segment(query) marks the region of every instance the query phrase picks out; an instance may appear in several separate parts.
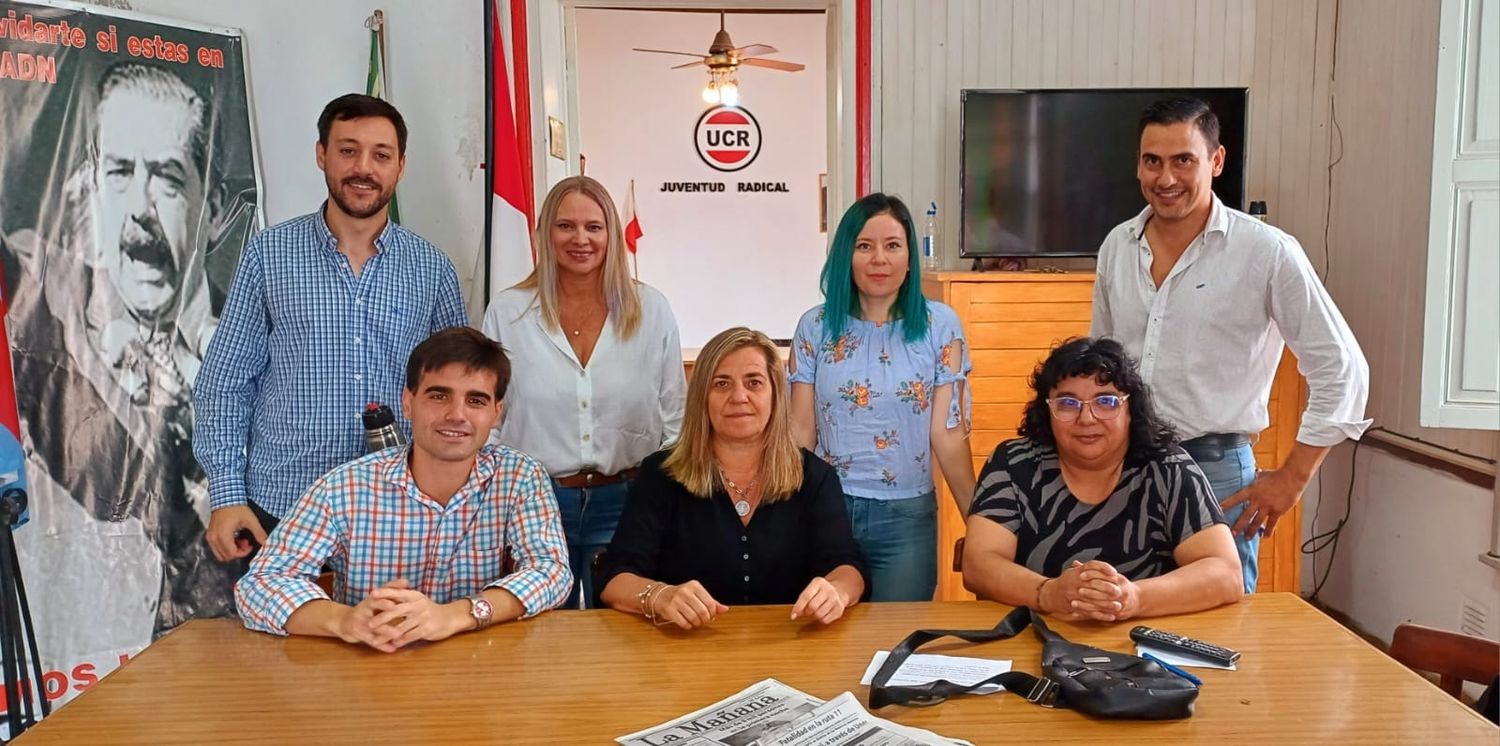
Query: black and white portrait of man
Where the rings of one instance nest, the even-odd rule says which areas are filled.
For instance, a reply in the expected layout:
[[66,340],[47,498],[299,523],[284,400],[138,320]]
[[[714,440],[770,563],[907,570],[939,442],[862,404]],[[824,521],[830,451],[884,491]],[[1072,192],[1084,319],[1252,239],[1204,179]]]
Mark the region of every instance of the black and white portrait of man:
[[[258,224],[256,179],[242,63],[220,70],[85,51],[61,61],[56,87],[27,87],[0,82],[0,125],[25,135],[5,138],[0,155],[0,257],[5,264],[7,319],[33,519],[16,537],[29,584],[49,589],[32,603],[37,630],[80,660],[107,662],[190,618],[231,614],[235,566],[214,562],[202,537],[208,514],[205,479],[191,452],[191,389],[242,245]],[[228,49],[222,37],[135,21],[142,31],[166,29],[174,38],[205,40],[194,44]]]

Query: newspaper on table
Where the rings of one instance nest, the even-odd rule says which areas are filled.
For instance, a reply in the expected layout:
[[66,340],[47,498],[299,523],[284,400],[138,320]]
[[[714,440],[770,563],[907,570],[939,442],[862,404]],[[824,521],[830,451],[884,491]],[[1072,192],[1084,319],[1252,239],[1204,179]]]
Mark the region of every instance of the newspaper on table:
[[714,704],[660,725],[617,738],[617,743],[628,746],[832,746],[857,743],[861,746],[921,746],[958,744],[968,746],[968,742],[944,738],[925,730],[905,726],[871,715],[849,691],[826,702],[772,679],[766,679]]

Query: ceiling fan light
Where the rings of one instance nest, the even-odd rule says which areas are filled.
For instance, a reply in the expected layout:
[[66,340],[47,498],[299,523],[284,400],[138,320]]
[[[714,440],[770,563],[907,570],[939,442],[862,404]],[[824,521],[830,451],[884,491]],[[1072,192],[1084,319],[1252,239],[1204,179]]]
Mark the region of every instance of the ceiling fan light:
[[721,102],[727,106],[736,106],[739,100],[738,95],[738,89],[736,83],[732,81],[728,81],[720,86],[719,91],[719,97]]
[[714,81],[710,81],[702,91],[702,98],[705,103],[716,104],[720,102],[720,94]]

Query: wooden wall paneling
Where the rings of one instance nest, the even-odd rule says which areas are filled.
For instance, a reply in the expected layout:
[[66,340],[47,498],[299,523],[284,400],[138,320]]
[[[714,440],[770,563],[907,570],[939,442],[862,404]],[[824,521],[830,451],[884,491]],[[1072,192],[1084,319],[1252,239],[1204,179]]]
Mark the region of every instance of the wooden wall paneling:
[[1329,288],[1362,344],[1371,370],[1371,394],[1367,415],[1389,430],[1484,458],[1500,456],[1500,436],[1493,432],[1423,428],[1419,424],[1422,354],[1425,314],[1425,285],[1419,281],[1393,281],[1392,273],[1425,276],[1430,200],[1428,188],[1411,186],[1430,183],[1435,111],[1438,3],[1414,3],[1403,0],[1363,0],[1357,12],[1346,2],[1339,23],[1338,57],[1332,87],[1343,138],[1334,132],[1335,154],[1341,139],[1343,157],[1333,174]]

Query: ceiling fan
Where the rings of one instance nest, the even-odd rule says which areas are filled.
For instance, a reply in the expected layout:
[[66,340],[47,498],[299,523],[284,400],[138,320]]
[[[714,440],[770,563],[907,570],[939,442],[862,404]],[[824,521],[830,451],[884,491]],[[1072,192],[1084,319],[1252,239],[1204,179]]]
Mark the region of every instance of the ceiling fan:
[[725,12],[720,10],[720,26],[706,54],[654,49],[634,48],[633,51],[695,57],[700,59],[672,67],[673,70],[702,66],[708,67],[710,82],[703,92],[705,101],[733,106],[738,100],[737,82],[733,73],[742,65],[796,73],[805,69],[803,64],[761,58],[765,55],[777,54],[778,50],[774,47],[759,43],[736,48],[725,28]]

